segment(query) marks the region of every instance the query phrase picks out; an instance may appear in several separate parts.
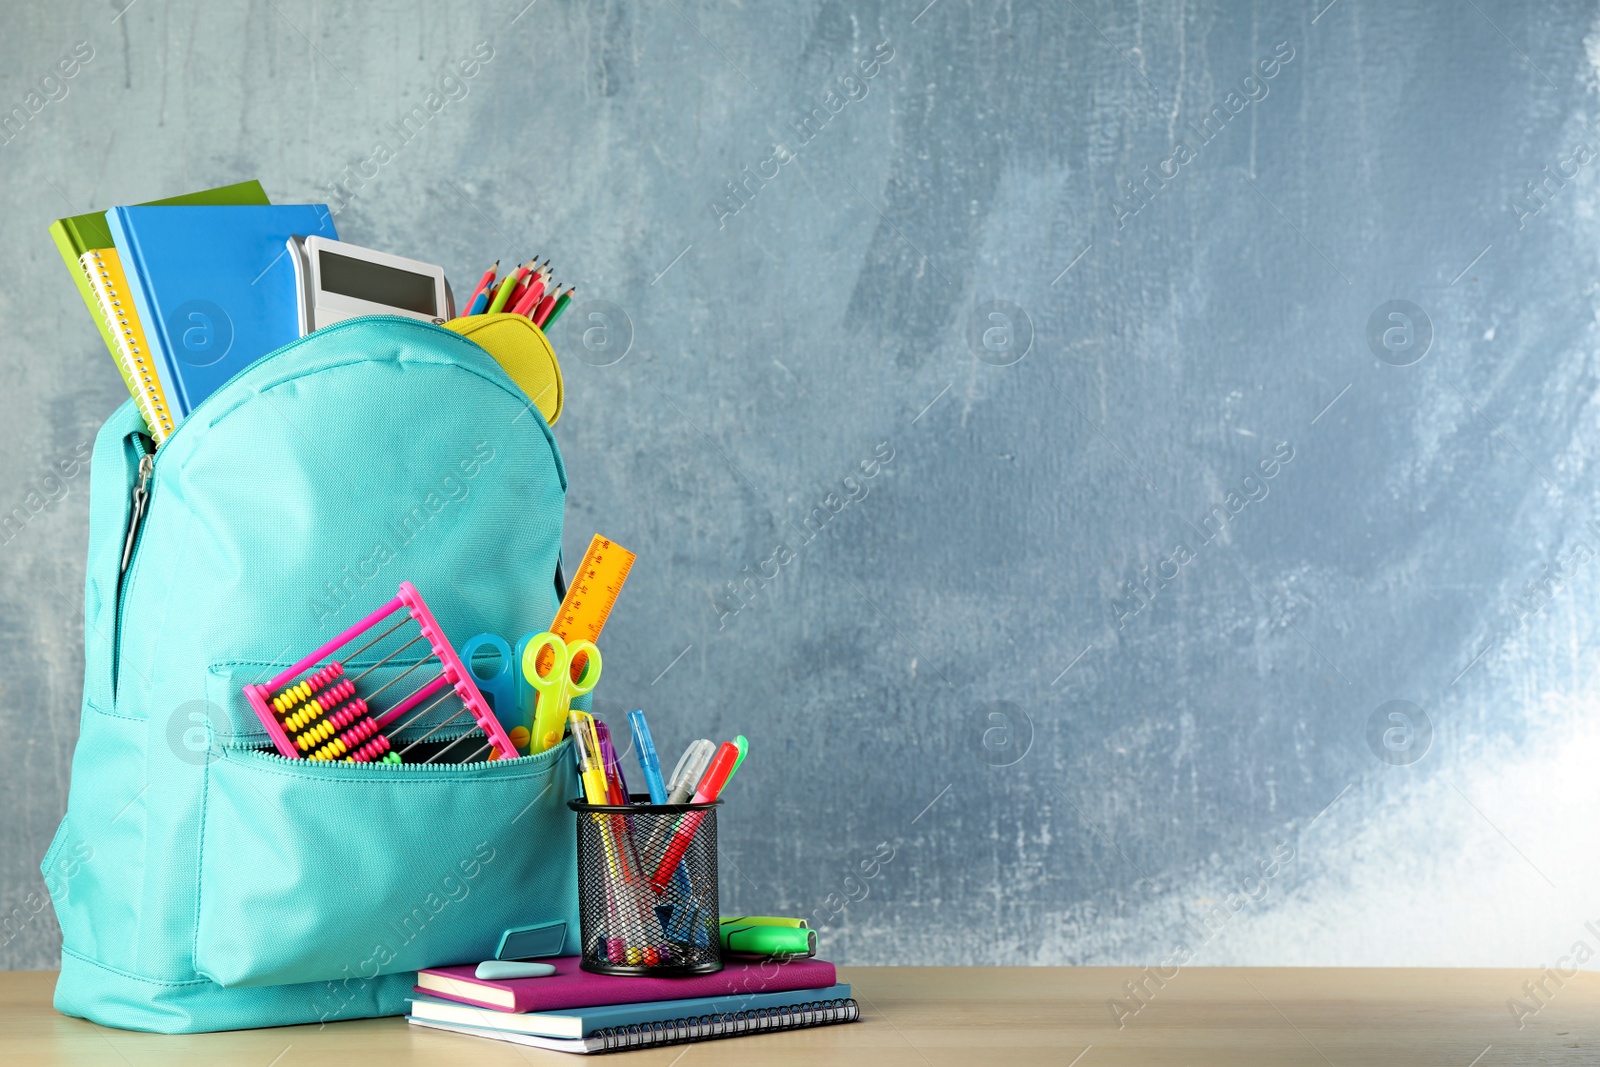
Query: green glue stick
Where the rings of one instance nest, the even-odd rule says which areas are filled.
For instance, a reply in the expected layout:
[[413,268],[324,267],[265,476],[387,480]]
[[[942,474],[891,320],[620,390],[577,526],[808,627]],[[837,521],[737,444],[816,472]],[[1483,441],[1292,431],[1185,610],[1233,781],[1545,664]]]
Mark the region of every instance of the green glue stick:
[[817,949],[816,932],[810,929],[794,927],[721,925],[719,931],[722,950],[727,952],[771,956],[814,956]]

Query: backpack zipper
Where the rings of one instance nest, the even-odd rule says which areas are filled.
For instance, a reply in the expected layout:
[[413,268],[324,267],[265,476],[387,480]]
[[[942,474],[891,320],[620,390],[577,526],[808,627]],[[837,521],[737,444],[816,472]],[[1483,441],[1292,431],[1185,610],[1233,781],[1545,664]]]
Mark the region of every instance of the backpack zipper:
[[[565,739],[556,746],[543,752],[517,756],[511,759],[480,760],[469,763],[383,763],[376,761],[359,763],[343,760],[314,761],[305,759],[291,759],[271,748],[243,747],[231,747],[224,749],[225,753],[257,757],[278,763],[316,770],[355,767],[381,768],[381,773],[444,773],[488,765],[496,766],[523,765],[542,759],[568,742]],[[554,771],[568,753],[548,758]],[[454,738],[440,738],[441,742],[452,740],[465,734],[456,734]]]
[[130,520],[119,572],[119,580],[127,572],[142,520],[148,505],[150,481],[154,466],[154,457],[145,451],[141,442],[142,435],[134,433],[135,444],[142,454],[139,461],[137,478],[132,492]]
[[148,509],[155,462],[153,447],[144,434],[136,431],[129,436],[139,457],[136,479],[131,494],[128,526],[116,584],[116,612],[111,653],[112,698],[115,702],[120,676],[120,647],[127,592],[131,584],[129,570]]

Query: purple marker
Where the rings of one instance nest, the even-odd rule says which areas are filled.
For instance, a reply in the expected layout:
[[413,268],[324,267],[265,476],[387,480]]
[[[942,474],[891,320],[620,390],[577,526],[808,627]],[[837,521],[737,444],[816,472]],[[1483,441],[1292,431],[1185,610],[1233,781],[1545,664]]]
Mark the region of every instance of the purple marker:
[[[610,798],[611,803],[626,805],[632,801],[618,756],[611,739],[609,730],[605,723],[595,720],[595,726],[601,751],[608,788],[613,794]],[[620,798],[614,794],[620,790]]]

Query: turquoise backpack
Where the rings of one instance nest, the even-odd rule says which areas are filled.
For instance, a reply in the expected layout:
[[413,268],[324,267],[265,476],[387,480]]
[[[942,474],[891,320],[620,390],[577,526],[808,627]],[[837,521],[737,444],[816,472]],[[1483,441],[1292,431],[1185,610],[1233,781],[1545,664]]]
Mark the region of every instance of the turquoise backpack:
[[[457,334],[422,322],[375,316],[325,328],[258,361],[200,404],[151,460],[131,401],[100,430],[93,455],[85,613],[85,690],[67,812],[41,865],[64,937],[56,1009],[115,1027],[179,1034],[405,1013],[417,968],[491,959],[506,929],[565,920],[565,955],[578,952],[574,824],[565,803],[578,789],[567,743],[533,757],[455,765],[314,763],[278,757],[240,690],[277,672],[394,597],[401,580],[412,581],[455,646],[484,630],[512,639],[547,626],[555,613],[566,476],[547,422],[486,351]],[[140,470],[148,474],[148,506],[129,537]],[[373,672],[378,685],[419,661],[403,656]],[[417,737],[437,726],[442,708],[406,732]],[[460,720],[434,737],[460,736]]]

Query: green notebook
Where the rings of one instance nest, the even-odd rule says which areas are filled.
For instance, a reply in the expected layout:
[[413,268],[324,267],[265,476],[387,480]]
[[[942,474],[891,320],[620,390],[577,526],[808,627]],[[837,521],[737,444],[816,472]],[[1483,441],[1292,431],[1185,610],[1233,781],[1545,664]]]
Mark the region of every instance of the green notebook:
[[[85,252],[115,247],[103,212],[92,212],[56,220],[49,230],[128,388],[131,395],[138,396],[140,389],[121,356],[109,323],[102,314],[88,277],[80,261]],[[270,201],[258,180],[244,182],[154,201],[142,206],[185,205],[269,205]]]

